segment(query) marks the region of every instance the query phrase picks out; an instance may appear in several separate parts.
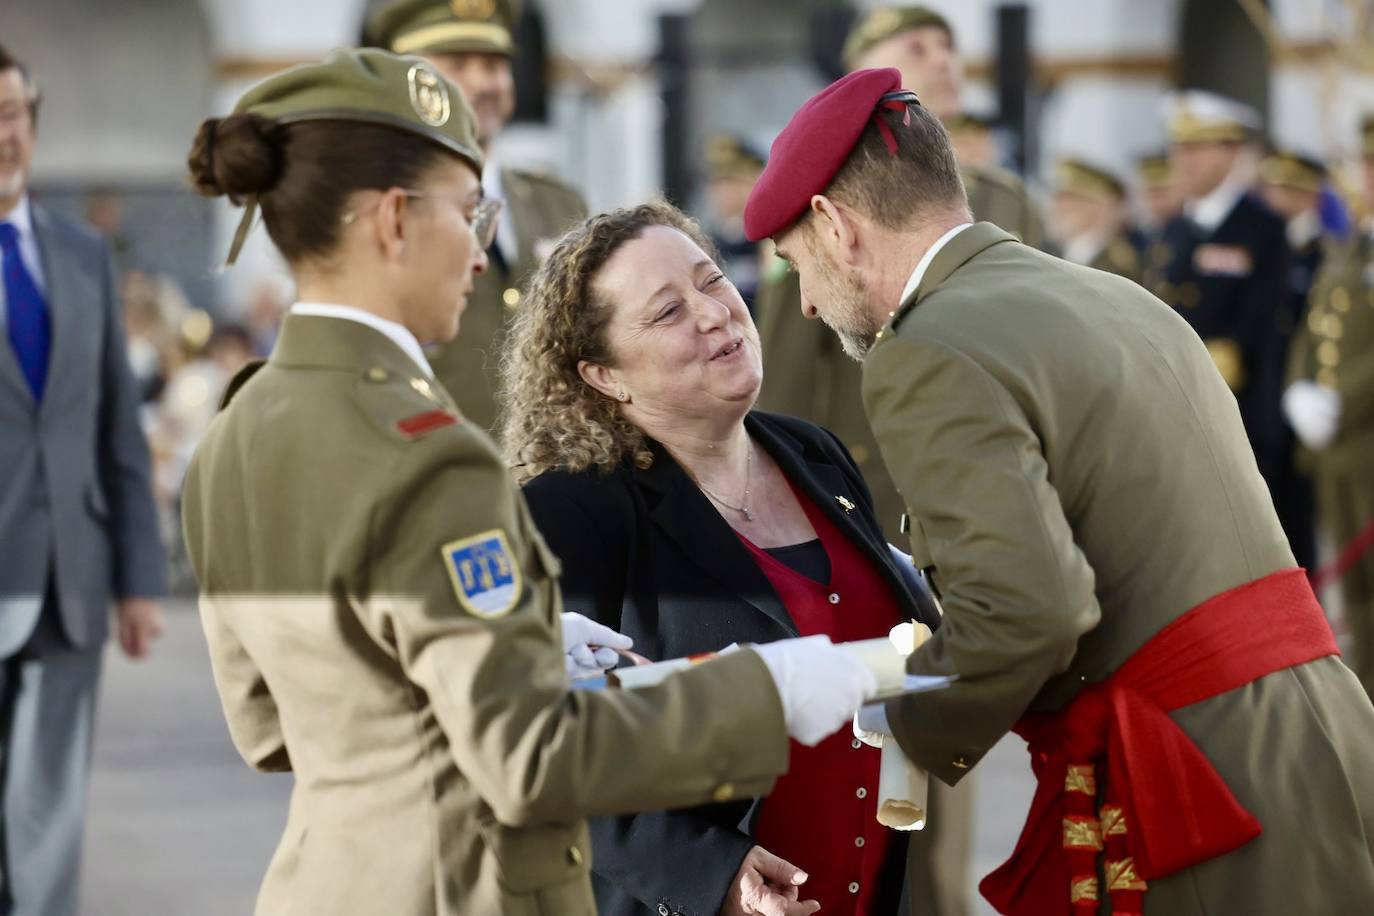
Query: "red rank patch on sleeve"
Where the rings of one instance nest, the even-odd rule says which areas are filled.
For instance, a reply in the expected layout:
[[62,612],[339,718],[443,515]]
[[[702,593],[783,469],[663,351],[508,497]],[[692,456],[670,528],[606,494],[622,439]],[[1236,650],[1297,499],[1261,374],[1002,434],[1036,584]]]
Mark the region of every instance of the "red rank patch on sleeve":
[[456,424],[460,421],[456,415],[448,411],[440,409],[435,409],[400,420],[395,424],[397,431],[410,438],[415,438],[442,427]]

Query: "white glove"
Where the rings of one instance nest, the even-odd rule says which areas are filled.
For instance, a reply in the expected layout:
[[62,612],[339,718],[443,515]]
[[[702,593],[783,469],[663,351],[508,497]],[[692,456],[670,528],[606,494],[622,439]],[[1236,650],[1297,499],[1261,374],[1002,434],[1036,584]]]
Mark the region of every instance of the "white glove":
[[1295,433],[1304,444],[1313,450],[1320,451],[1330,444],[1338,429],[1341,410],[1341,398],[1339,392],[1309,380],[1300,380],[1289,386],[1282,396],[1281,402],[1283,411]]
[[846,724],[865,700],[877,692],[878,684],[872,672],[852,654],[833,646],[827,636],[817,635],[752,646],[768,667],[781,698],[788,735],[805,745],[814,746]]
[[617,665],[619,658],[616,649],[630,649],[633,645],[632,639],[579,613],[566,611],[562,616],[562,632],[565,651],[565,666],[569,680],[598,676]]

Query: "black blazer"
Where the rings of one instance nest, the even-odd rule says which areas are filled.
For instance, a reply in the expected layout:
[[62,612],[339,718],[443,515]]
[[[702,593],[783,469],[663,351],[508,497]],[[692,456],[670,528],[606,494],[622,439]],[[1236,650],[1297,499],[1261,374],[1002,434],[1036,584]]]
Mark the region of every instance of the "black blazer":
[[[644,471],[626,463],[611,472],[548,472],[527,483],[524,492],[539,530],[562,562],[564,607],[590,616],[633,637],[637,651],[656,660],[721,649],[732,642],[760,643],[799,635],[791,618],[766,576],[723,518],[671,456],[653,442],[654,464]],[[673,812],[594,819],[591,823],[593,843],[593,884],[601,916],[673,913],[714,914],[749,848],[757,800],[742,800]],[[906,616],[937,627],[940,615],[922,580],[893,559],[873,509],[870,494],[852,457],[833,434],[799,419],[758,412],[746,416],[746,428],[800,492],[810,497],[853,542],[874,557]],[[905,859],[904,842],[893,856]]]
[[[1288,321],[1290,252],[1283,220],[1251,194],[1242,196],[1221,224],[1209,236],[1182,214],[1166,225],[1151,257],[1161,270],[1154,292],[1169,305],[1174,306],[1204,340],[1231,339],[1240,347],[1245,378],[1236,395],[1242,418],[1262,472],[1271,483],[1275,472],[1289,459],[1279,405],[1285,360],[1283,325]],[[1207,247],[1244,250],[1249,263],[1235,273],[1205,272],[1198,250]]]

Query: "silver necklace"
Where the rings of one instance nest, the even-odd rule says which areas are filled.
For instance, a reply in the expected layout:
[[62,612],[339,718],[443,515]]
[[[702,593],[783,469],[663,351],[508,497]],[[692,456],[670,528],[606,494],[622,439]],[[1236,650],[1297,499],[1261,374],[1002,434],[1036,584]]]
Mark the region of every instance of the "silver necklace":
[[753,447],[750,441],[746,455],[746,477],[741,504],[737,506],[730,503],[711,491],[703,484],[698,481],[697,485],[706,495],[719,504],[733,511],[741,513],[747,521],[753,521],[753,517],[749,508],[751,471]]

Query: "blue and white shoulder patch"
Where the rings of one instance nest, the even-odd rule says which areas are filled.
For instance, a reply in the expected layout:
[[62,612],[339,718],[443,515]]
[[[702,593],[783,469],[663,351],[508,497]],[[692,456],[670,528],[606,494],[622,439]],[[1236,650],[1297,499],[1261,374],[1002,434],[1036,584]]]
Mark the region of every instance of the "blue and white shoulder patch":
[[521,575],[503,530],[494,529],[446,544],[440,549],[457,598],[465,612],[482,619],[496,619],[510,613],[519,601],[522,585]]

